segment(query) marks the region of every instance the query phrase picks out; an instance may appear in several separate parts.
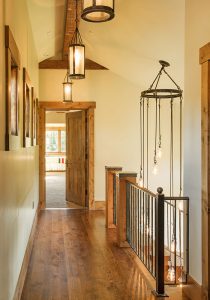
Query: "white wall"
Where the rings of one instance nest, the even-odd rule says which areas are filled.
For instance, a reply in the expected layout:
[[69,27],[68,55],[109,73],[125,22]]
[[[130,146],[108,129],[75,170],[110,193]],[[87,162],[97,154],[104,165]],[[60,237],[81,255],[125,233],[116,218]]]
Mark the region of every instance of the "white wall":
[[199,63],[199,48],[201,47],[210,41],[210,2],[207,0],[198,1],[194,0],[186,0],[186,28],[185,33],[186,37],[185,50],[185,97],[184,120],[185,131],[184,168],[184,193],[190,197],[190,273],[198,283],[202,283],[201,264],[201,213],[201,75],[201,69]]
[[8,300],[13,299],[14,294],[25,251],[38,202],[38,147],[33,147],[26,149],[19,147],[18,150],[5,152],[4,149],[5,125],[5,71],[4,66],[5,62],[4,29],[4,24],[9,25],[15,39],[21,55],[21,65],[19,85],[20,117],[20,132],[19,141],[22,142],[22,107],[23,103],[22,94],[22,68],[26,67],[38,95],[38,69],[37,58],[29,22],[27,8],[24,0],[0,0],[0,101],[0,119],[1,123],[0,130],[0,227],[0,300]]

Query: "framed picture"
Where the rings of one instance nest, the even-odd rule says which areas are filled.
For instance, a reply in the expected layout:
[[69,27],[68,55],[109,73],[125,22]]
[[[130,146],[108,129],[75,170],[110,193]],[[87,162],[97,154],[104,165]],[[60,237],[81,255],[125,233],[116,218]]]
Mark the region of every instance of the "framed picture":
[[38,145],[38,98],[37,100],[35,90],[32,86],[32,145]]
[[6,87],[6,123],[5,146],[5,150],[11,150],[15,148],[20,147],[19,128],[19,81],[20,59],[20,55],[16,43],[10,30],[9,26],[5,26],[5,57]]
[[32,144],[32,98],[32,91],[31,82],[27,72],[25,68],[23,68],[23,147],[30,147]]

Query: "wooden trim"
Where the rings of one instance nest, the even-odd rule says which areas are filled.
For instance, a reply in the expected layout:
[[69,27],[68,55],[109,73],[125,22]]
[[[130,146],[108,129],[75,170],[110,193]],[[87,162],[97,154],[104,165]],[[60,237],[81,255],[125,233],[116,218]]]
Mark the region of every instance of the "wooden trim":
[[39,216],[39,208],[37,208],[33,223],[31,230],[30,236],[28,241],[24,257],[21,269],[16,287],[14,296],[13,300],[19,300],[21,299],[22,291],[23,289],[26,276],[30,260],[31,252],[32,252],[33,244],[35,238],[35,234]]
[[95,201],[95,210],[105,210],[106,205],[106,201]]
[[18,49],[17,45],[15,41],[12,33],[8,25],[6,25],[5,28],[5,47],[9,49],[11,51],[12,57],[13,60],[16,66],[18,66],[19,69],[21,64],[20,59],[20,53]]
[[39,176],[40,196],[39,194],[40,200],[40,208],[46,208],[46,202],[45,195],[46,197],[45,177],[45,132],[46,128],[45,123],[45,112],[51,110],[62,110],[66,111],[73,110],[87,110],[87,121],[88,127],[87,125],[88,153],[88,209],[95,209],[94,192],[94,109],[96,106],[96,102],[76,102],[72,103],[52,102],[40,102],[39,105],[39,165]]
[[[46,59],[48,60],[44,60],[39,63],[39,69],[63,69],[67,70],[68,68],[69,63],[68,60],[58,60]],[[85,69],[88,70],[108,70],[107,68],[91,60],[86,58],[85,61]]]
[[43,101],[39,102],[39,107],[49,111],[54,111],[58,110],[62,111],[75,110],[86,110],[92,108],[96,108],[96,102],[74,102],[66,103],[60,101],[58,102],[52,101],[46,102],[48,101],[42,102]]
[[201,127],[202,161],[202,168],[201,172],[202,176],[202,299],[209,299],[210,277],[210,240],[209,236],[210,232],[210,215],[209,217],[210,209],[210,144],[209,140],[210,128],[210,42],[200,49],[201,77],[202,82],[201,87]]
[[199,50],[199,60],[200,64],[202,64],[208,61],[209,59],[210,61],[210,42],[208,43]]
[[202,289],[201,285],[200,285],[190,276],[188,276],[188,283],[185,285],[183,285],[183,290],[182,288],[183,295],[192,300],[205,299],[203,298],[202,297]]
[[87,166],[88,174],[88,184],[87,188],[88,192],[89,209],[94,209],[95,205],[94,204],[94,110],[93,108],[89,108],[87,112],[87,131],[88,151],[88,168]]
[[133,183],[137,183],[136,182],[137,173],[125,172],[119,172],[117,178],[117,224],[116,228],[117,234],[117,243],[119,247],[130,247],[127,241],[126,234],[126,182],[129,181]]
[[45,182],[45,171],[46,173],[45,166],[45,109],[40,107],[39,108],[39,152],[39,198],[40,206],[42,209],[45,208],[46,204],[45,197],[46,192],[45,187],[46,189]]

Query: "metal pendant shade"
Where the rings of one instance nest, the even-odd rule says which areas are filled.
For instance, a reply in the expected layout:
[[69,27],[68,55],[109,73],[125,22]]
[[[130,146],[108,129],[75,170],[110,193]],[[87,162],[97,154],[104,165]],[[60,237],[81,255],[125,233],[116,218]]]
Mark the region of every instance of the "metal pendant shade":
[[63,102],[73,102],[72,99],[72,87],[73,83],[70,79],[69,81],[69,74],[68,71],[64,79],[63,86]]
[[115,14],[114,13],[114,0],[83,0],[82,13],[81,17],[86,21],[93,22],[105,22],[110,20],[114,18]]

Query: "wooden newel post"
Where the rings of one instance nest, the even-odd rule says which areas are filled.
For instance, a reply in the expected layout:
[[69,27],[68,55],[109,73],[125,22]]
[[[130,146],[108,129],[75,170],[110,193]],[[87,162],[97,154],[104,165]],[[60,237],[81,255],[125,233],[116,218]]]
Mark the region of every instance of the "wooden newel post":
[[114,172],[117,172],[122,171],[122,167],[105,166],[106,180],[106,227],[109,228],[115,228],[116,226],[114,223],[114,199],[113,182]]
[[152,293],[157,297],[169,297],[165,294],[164,279],[164,197],[163,190],[160,186],[157,190],[156,203],[156,210],[155,215],[156,213],[155,232],[155,239],[156,245],[155,249],[156,255],[156,290]]
[[137,173],[131,172],[119,172],[117,175],[117,225],[116,229],[117,233],[117,243],[119,247],[130,247],[127,241],[126,234],[126,182],[129,181],[133,183],[136,183]]

